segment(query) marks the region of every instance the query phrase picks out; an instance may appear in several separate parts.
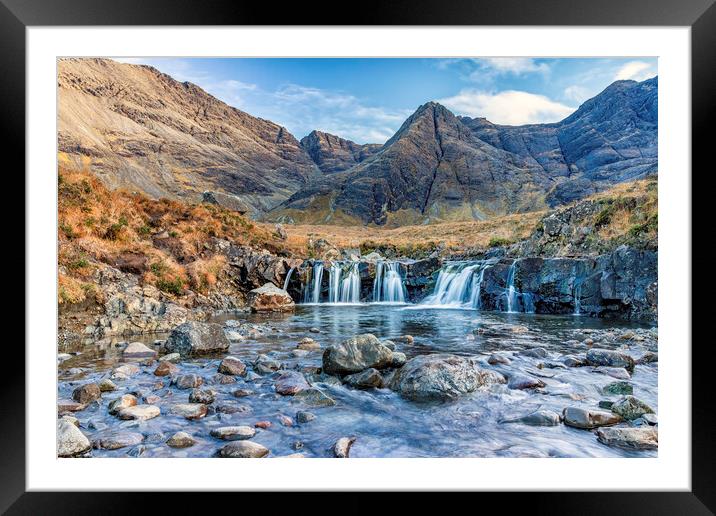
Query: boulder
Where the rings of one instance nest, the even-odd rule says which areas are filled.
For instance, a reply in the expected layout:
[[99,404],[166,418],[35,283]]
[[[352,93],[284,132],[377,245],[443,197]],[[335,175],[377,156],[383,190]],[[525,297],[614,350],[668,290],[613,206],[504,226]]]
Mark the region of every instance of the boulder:
[[615,414],[608,412],[591,410],[575,407],[569,407],[564,409],[563,413],[564,423],[569,426],[582,429],[591,429],[603,426],[607,426],[616,424],[622,421],[621,417]]
[[175,415],[183,417],[188,420],[196,420],[205,417],[208,411],[206,405],[202,403],[183,403],[179,404],[176,404],[171,407],[171,413]]
[[390,366],[392,359],[392,351],[380,342],[378,338],[371,334],[363,334],[348,339],[336,345],[330,346],[323,353],[323,369],[325,373],[342,375],[359,372],[368,368],[381,369]]
[[627,420],[634,420],[646,414],[653,414],[654,412],[652,408],[642,401],[630,395],[627,395],[614,403],[611,408],[611,411],[616,414]]
[[176,365],[168,361],[164,361],[159,363],[154,372],[154,375],[159,376],[164,376],[173,375],[177,373],[179,369]]
[[290,395],[294,395],[297,393],[310,387],[303,374],[296,371],[285,371],[280,375],[275,384],[275,389],[277,393],[285,396]]
[[629,395],[633,394],[633,387],[631,383],[623,381],[616,381],[618,382],[613,382],[607,385],[602,388],[602,392],[605,394],[616,395]]
[[654,450],[658,449],[658,432],[656,428],[652,426],[646,426],[642,427],[623,427],[601,428],[597,429],[597,440],[603,444],[628,450]]
[[407,357],[404,353],[400,352],[393,351],[390,367],[397,368],[402,367],[407,361]]
[[202,322],[190,321],[177,326],[171,333],[165,345],[166,350],[171,353],[176,352],[182,356],[201,355],[227,351],[230,345],[229,341],[225,335],[223,329],[219,324]]
[[94,443],[94,447],[109,450],[113,450],[137,445],[143,442],[144,437],[141,433],[135,432],[121,432],[112,432],[95,439]]
[[215,438],[228,441],[234,441],[250,439],[256,434],[256,430],[249,426],[227,426],[223,427],[215,428],[210,431],[210,435]]
[[306,423],[307,423],[316,419],[316,415],[310,412],[306,411],[298,411],[296,414],[296,421],[301,424]]
[[313,339],[309,337],[304,337],[306,338],[301,339],[297,345],[296,348],[300,350],[304,350],[309,351],[322,349],[321,348],[320,344]]
[[124,349],[123,353],[123,357],[132,359],[135,358],[148,358],[156,356],[157,352],[151,349],[144,344],[140,342],[132,342]]
[[59,419],[57,423],[57,457],[70,457],[78,455],[90,450],[91,444],[88,438],[81,432],[77,426],[63,419]]
[[404,397],[416,401],[439,400],[452,400],[462,395],[476,390],[481,384],[481,377],[475,363],[472,359],[450,354],[436,354],[432,355],[422,355],[411,359],[395,374],[390,387]]
[[380,388],[383,386],[383,378],[378,370],[373,368],[370,368],[363,371],[346,376],[343,379],[344,382],[353,387],[361,389]]
[[203,378],[197,375],[192,373],[193,374],[186,374],[177,376],[174,380],[174,382],[179,389],[192,389],[198,387],[203,384]]
[[160,408],[154,405],[137,405],[124,408],[118,412],[118,416],[120,419],[127,420],[139,420],[141,421],[151,419],[160,415]]
[[125,394],[118,398],[113,400],[109,403],[108,408],[110,414],[117,414],[122,410],[137,405],[137,398],[130,394]]
[[116,380],[123,380],[135,375],[139,373],[140,369],[136,364],[124,364],[117,367],[113,370],[111,375],[111,379]]
[[170,437],[167,441],[167,445],[174,448],[184,448],[188,447],[193,446],[196,442],[193,437],[189,434],[180,430]]
[[588,365],[624,368],[631,372],[634,368],[635,363],[632,357],[626,354],[611,350],[605,349],[595,349],[593,348],[586,352],[586,361]]
[[228,375],[243,376],[246,374],[246,367],[244,363],[238,358],[233,356],[227,356],[220,363],[218,368],[218,372],[224,374]]
[[290,311],[295,308],[295,304],[289,293],[271,283],[267,283],[261,287],[251,290],[247,296],[247,303],[252,312],[272,311],[277,312]]
[[189,399],[189,403],[195,403],[210,404],[214,402],[216,398],[216,394],[213,390],[207,389],[201,389],[195,388],[190,392]]
[[228,458],[261,458],[266,457],[270,453],[269,449],[257,443],[246,440],[242,440],[229,442],[217,452],[217,457]]
[[545,387],[545,383],[539,379],[519,372],[515,372],[509,376],[508,387],[511,389],[518,389],[522,390],[527,389],[540,388]]
[[72,394],[72,398],[79,403],[86,404],[90,403],[92,401],[99,399],[101,395],[101,391],[99,385],[93,383],[85,384],[80,386],[75,389]]
[[275,360],[264,354],[260,354],[256,359],[253,365],[256,372],[263,374],[269,374],[277,371],[281,369],[282,365],[279,361]]
[[117,389],[117,386],[108,378],[104,378],[106,379],[101,380],[98,385],[101,392],[109,392],[113,391]]
[[336,405],[336,401],[319,389],[314,387],[313,387],[299,391],[299,392],[294,395],[293,400],[313,407],[324,407]]
[[355,441],[356,441],[356,437],[342,437],[335,443],[332,449],[334,457],[339,458],[349,458],[350,449]]

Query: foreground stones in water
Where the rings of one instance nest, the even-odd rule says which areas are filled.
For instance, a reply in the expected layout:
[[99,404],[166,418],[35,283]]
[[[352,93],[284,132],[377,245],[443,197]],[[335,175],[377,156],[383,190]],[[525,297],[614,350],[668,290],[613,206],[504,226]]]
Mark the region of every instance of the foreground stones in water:
[[181,356],[180,354],[175,352],[176,353],[170,353],[163,356],[159,358],[159,361],[162,362],[166,361],[169,362],[175,362],[180,360]]
[[322,349],[321,348],[320,344],[313,339],[309,337],[305,337],[299,341],[296,347],[297,349],[309,351]]
[[597,440],[603,444],[629,450],[653,450],[658,449],[658,432],[655,427],[647,426],[645,427],[621,427],[601,428],[597,430]]
[[277,312],[290,311],[295,308],[295,303],[289,294],[284,290],[276,286],[272,283],[266,283],[266,284],[249,292],[247,296],[247,303],[252,312],[272,311]]
[[70,457],[78,455],[90,450],[91,444],[88,438],[81,432],[77,426],[65,420],[60,419],[57,423],[57,457]]
[[130,394],[125,394],[109,403],[108,408],[110,414],[116,414],[122,410],[137,405],[137,398]]
[[134,364],[124,364],[117,367],[113,370],[111,375],[111,379],[118,380],[123,380],[135,375],[139,373],[140,370],[138,366]]
[[144,436],[140,433],[134,432],[123,432],[113,432],[105,435],[97,439],[94,444],[96,448],[100,448],[108,450],[113,450],[140,444],[144,440]]
[[634,420],[646,414],[653,414],[654,412],[652,408],[642,401],[632,396],[625,396],[613,404],[611,408],[612,412],[627,420]]
[[623,420],[620,416],[609,412],[591,410],[575,407],[568,407],[563,410],[564,423],[569,426],[582,429],[591,429],[603,426],[615,425]]
[[618,382],[613,382],[605,386],[602,390],[605,394],[620,395],[629,395],[633,394],[633,386],[629,382],[621,381],[616,381]]
[[314,414],[310,412],[306,411],[298,411],[296,414],[296,421],[301,424],[310,422],[311,421],[315,420],[317,416]]
[[101,380],[98,385],[101,392],[109,392],[113,391],[117,389],[117,386],[110,379],[106,378],[102,380]]
[[392,351],[382,343],[378,338],[371,334],[363,334],[348,339],[336,345],[327,347],[322,358],[324,372],[333,375],[344,375],[359,372],[368,368],[381,369],[390,366],[392,359]]
[[437,400],[452,400],[462,395],[476,390],[481,384],[481,377],[472,359],[450,354],[436,354],[432,355],[422,355],[409,360],[395,375],[391,383],[391,388],[406,398],[418,401]]
[[216,394],[213,390],[207,389],[198,389],[194,388],[190,393],[189,398],[189,402],[194,403],[210,404],[214,402],[216,398]]
[[100,398],[101,394],[100,389],[98,385],[94,383],[82,385],[73,390],[72,398],[76,401],[83,404],[87,404],[95,400]]
[[558,426],[561,422],[561,416],[555,412],[547,410],[538,410],[515,420],[507,421],[508,422],[519,422],[531,426]]
[[228,351],[230,343],[225,334],[222,327],[218,324],[192,321],[177,326],[171,333],[165,344],[165,349],[170,353],[178,353],[182,356],[201,355],[212,353]]
[[198,387],[203,384],[203,379],[199,376],[195,374],[187,374],[185,375],[180,375],[175,378],[174,382],[179,389],[192,389]]
[[303,375],[301,373],[294,371],[286,371],[278,378],[275,384],[275,389],[277,393],[285,396],[288,395],[294,395],[303,390],[310,388],[310,386]]
[[261,374],[269,374],[277,371],[281,369],[282,365],[279,361],[275,360],[264,354],[259,354],[254,363],[254,367],[255,371]]
[[394,351],[392,355],[392,358],[390,366],[394,368],[398,368],[403,366],[407,361],[407,357],[404,353],[400,352],[396,352]]
[[166,376],[176,374],[179,369],[176,365],[168,361],[164,361],[159,363],[154,372],[154,375],[159,376]]
[[519,373],[514,373],[509,376],[508,387],[511,389],[518,389],[522,390],[527,389],[540,388],[545,387],[545,383],[539,379],[525,374]]
[[313,407],[324,407],[336,405],[335,400],[316,387],[312,387],[298,392],[294,395],[293,400]]
[[633,371],[635,364],[633,358],[626,354],[611,350],[603,349],[590,349],[586,354],[586,361],[588,365],[624,368],[631,372]]
[[86,405],[82,403],[77,402],[73,400],[58,400],[57,409],[59,414],[67,412],[77,412],[85,409]]
[[227,441],[234,441],[247,439],[251,439],[256,434],[256,430],[254,428],[247,426],[229,426],[225,427],[221,427],[210,430],[210,436]]
[[380,388],[383,386],[383,378],[378,370],[373,368],[370,368],[363,371],[344,377],[344,382],[353,387],[361,389]]
[[118,418],[125,420],[146,420],[151,419],[160,415],[160,410],[158,406],[152,405],[136,405],[120,410],[118,414]]
[[227,356],[220,363],[218,368],[218,372],[226,375],[243,376],[246,374],[246,366],[239,358],[231,356]]
[[195,420],[203,418],[207,414],[208,410],[205,404],[201,403],[183,403],[181,404],[176,404],[171,407],[171,413],[175,415],[181,416],[189,420]]
[[270,454],[270,450],[262,445],[248,440],[241,440],[239,441],[233,441],[225,445],[217,452],[217,456],[224,458],[263,458]]
[[193,446],[196,442],[193,437],[189,434],[182,431],[177,432],[167,440],[167,445],[174,448],[184,448],[188,447]]
[[356,441],[356,437],[342,437],[335,443],[332,449],[335,458],[349,458],[350,449],[355,441]]
[[156,356],[157,352],[148,347],[144,344],[140,342],[132,342],[124,349],[123,354],[123,358],[148,358]]

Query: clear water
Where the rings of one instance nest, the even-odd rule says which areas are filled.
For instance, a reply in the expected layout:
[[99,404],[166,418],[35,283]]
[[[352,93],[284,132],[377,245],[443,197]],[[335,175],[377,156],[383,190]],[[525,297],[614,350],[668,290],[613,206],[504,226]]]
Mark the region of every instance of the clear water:
[[[263,333],[231,345],[230,353],[249,363],[261,352],[281,361],[287,369],[321,365],[322,350],[298,358],[291,353],[300,339],[309,335],[324,347],[340,342],[349,336],[369,332],[386,339],[408,334],[416,338],[412,344],[397,344],[397,349],[410,357],[428,353],[445,352],[473,356],[484,362],[492,352],[510,353],[539,346],[549,351],[548,359],[514,355],[510,366],[484,366],[507,372],[516,369],[527,374],[539,374],[547,385],[542,392],[513,390],[504,385],[495,385],[464,396],[455,402],[422,404],[405,400],[388,389],[361,391],[340,385],[316,384],[337,401],[336,407],[309,408],[274,393],[274,376],[265,376],[255,381],[224,385],[210,383],[221,357],[186,360],[178,364],[183,373],[193,372],[205,377],[205,386],[218,392],[214,406],[228,403],[245,406],[248,411],[231,414],[210,413],[205,419],[191,422],[168,413],[172,403],[187,403],[189,392],[169,385],[168,379],[153,376],[154,365],[142,367],[140,375],[117,383],[119,391],[103,394],[102,402],[76,414],[90,440],[104,432],[87,428],[90,421],[104,423],[112,430],[138,431],[146,435],[142,457],[209,457],[225,443],[211,437],[208,431],[218,426],[252,424],[262,420],[272,421],[272,428],[258,431],[253,440],[270,448],[272,457],[299,452],[308,457],[327,457],[334,442],[345,435],[358,437],[350,452],[353,457],[653,457],[654,451],[630,452],[600,444],[592,431],[574,429],[561,424],[554,427],[533,427],[518,423],[501,422],[544,408],[560,413],[568,405],[595,409],[600,399],[618,399],[600,394],[600,388],[616,379],[587,367],[562,369],[536,368],[540,362],[561,360],[564,355],[586,352],[587,344],[578,341],[597,334],[588,331],[639,326],[584,317],[525,314],[483,313],[474,310],[392,306],[383,304],[343,305],[298,305],[295,314],[225,314],[216,320],[234,319],[259,325]],[[59,365],[59,398],[70,398],[74,386],[104,377],[120,362],[119,350],[111,342],[82,348],[82,352]],[[122,422],[107,413],[107,402],[125,392],[138,391],[160,395],[161,416],[143,423]],[[631,381],[635,395],[657,410],[657,363],[637,366]],[[191,433],[199,443],[187,449],[172,449],[163,442],[179,429]],[[310,410],[318,419],[288,428],[278,423],[279,414],[294,418],[298,410]],[[137,453],[137,446],[111,451],[93,450],[93,457],[123,457]],[[627,342],[628,352],[638,357],[645,349],[640,342]],[[256,394],[237,399],[230,394],[239,388],[254,390]],[[137,339],[150,343],[159,336],[150,335]],[[320,333],[310,333],[310,328],[320,329]],[[478,327],[488,331],[474,334]]]

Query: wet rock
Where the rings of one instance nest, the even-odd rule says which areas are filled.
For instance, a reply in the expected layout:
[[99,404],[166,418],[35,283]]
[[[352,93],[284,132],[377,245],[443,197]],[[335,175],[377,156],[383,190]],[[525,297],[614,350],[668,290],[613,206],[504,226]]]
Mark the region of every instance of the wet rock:
[[160,363],[161,362],[175,362],[179,361],[181,357],[180,353],[170,353],[163,356],[159,358]]
[[272,311],[277,312],[290,311],[295,308],[295,303],[289,294],[284,290],[271,283],[266,283],[263,286],[250,291],[247,296],[247,303],[252,312],[257,312]]
[[645,414],[653,414],[654,412],[652,408],[642,401],[633,396],[627,395],[613,404],[611,408],[612,412],[627,420],[633,420],[642,416]]
[[480,376],[473,360],[461,356],[446,354],[434,354],[432,355],[422,355],[411,359],[396,373],[391,383],[391,388],[406,398],[417,401],[434,400],[452,400],[462,395],[473,391],[480,386]]
[[139,373],[140,370],[138,366],[134,364],[125,364],[115,368],[112,372],[111,379],[118,380],[123,380],[135,375]]
[[228,375],[243,376],[246,374],[246,367],[244,363],[238,358],[233,356],[227,356],[220,363],[218,368],[218,372],[224,374]]
[[342,437],[335,443],[332,449],[334,457],[339,458],[349,458],[350,449],[357,438],[353,437]]
[[584,361],[578,357],[572,356],[566,356],[563,360],[564,365],[568,367],[580,367],[586,365]]
[[246,405],[231,403],[223,403],[216,406],[216,412],[225,414],[246,413],[251,412],[251,407]]
[[539,348],[534,348],[520,351],[519,355],[535,358],[546,358],[548,354],[545,348],[537,347]]
[[658,419],[656,414],[650,413],[646,413],[641,416],[641,417],[647,424],[652,425],[657,425],[658,423]]
[[176,365],[168,361],[163,361],[165,362],[160,362],[156,369],[154,371],[154,375],[159,376],[164,376],[173,375],[177,373],[179,369]]
[[207,389],[202,389],[194,388],[190,393],[189,398],[189,402],[192,403],[210,404],[214,402],[216,398],[216,394],[213,390]]
[[183,403],[172,405],[170,410],[173,415],[181,416],[188,420],[197,420],[205,417],[208,411],[206,405],[202,403]]
[[238,382],[234,376],[218,373],[212,377],[212,382],[216,384],[226,385],[227,384],[232,384]]
[[190,321],[177,326],[171,333],[165,345],[165,349],[170,353],[178,353],[182,356],[201,355],[227,351],[230,345],[229,341],[225,335],[223,329],[220,325],[213,323]]
[[599,442],[606,445],[628,450],[653,450],[658,449],[658,432],[655,427],[649,426],[644,427],[623,427],[601,428],[597,430],[597,438]]
[[397,337],[390,339],[394,342],[408,344],[412,344],[414,341],[414,337],[410,335],[404,335],[402,336]]
[[161,397],[157,395],[153,395],[149,394],[151,395],[146,395],[143,397],[143,401],[148,404],[155,404],[161,401]]
[[109,392],[113,391],[117,389],[117,386],[110,379],[106,378],[102,380],[101,380],[98,385],[101,392]]
[[558,426],[561,422],[561,417],[558,413],[548,410],[538,410],[536,411],[516,419],[505,420],[505,422],[511,423],[516,422],[531,426]]
[[183,374],[185,375],[180,375],[175,378],[174,382],[177,388],[182,389],[190,389],[198,387],[203,384],[203,379],[199,376],[195,374]]
[[157,355],[156,351],[151,349],[144,344],[140,342],[132,342],[124,349],[122,353],[124,358],[132,359],[139,358],[148,358],[153,357]]
[[158,406],[152,405],[138,405],[125,408],[119,411],[118,416],[120,419],[127,420],[139,420],[141,421],[151,419],[160,415],[160,410]]
[[189,434],[180,430],[170,437],[167,441],[167,445],[174,448],[185,448],[193,446],[196,442],[193,437]]
[[404,353],[400,352],[393,352],[390,367],[399,368],[403,366],[407,361],[407,357]]
[[631,383],[623,381],[616,381],[618,382],[613,382],[607,385],[602,388],[602,392],[605,394],[616,395],[629,395],[633,394],[633,387]]
[[269,421],[259,421],[254,424],[254,425],[256,428],[267,429],[271,427],[272,425],[273,424]]
[[275,389],[277,393],[285,396],[290,395],[294,395],[303,390],[310,388],[310,386],[303,375],[301,373],[294,371],[286,371],[280,375],[275,384]]
[[278,361],[271,358],[264,354],[259,354],[253,365],[255,370],[255,371],[261,374],[269,374],[277,371],[282,368],[282,364]]
[[232,441],[221,448],[217,453],[218,456],[224,458],[261,458],[266,457],[270,453],[269,449],[255,442],[246,440],[240,441]]
[[614,402],[609,400],[600,400],[598,403],[598,407],[604,409],[611,410],[612,405],[613,407]]
[[144,437],[141,433],[133,432],[123,432],[113,432],[103,436],[95,440],[94,447],[109,450],[113,450],[131,446],[135,446],[143,442]]
[[309,328],[309,332],[314,333],[319,333],[321,332],[319,328],[314,327],[310,327],[312,328]]
[[90,450],[91,446],[89,439],[81,432],[77,426],[65,420],[59,419],[57,423],[57,444],[56,448],[58,457],[70,457],[78,455]]
[[293,419],[285,415],[279,413],[278,418],[278,419],[281,425],[287,427],[291,427],[295,424],[294,423]]
[[355,373],[370,368],[382,369],[390,365],[392,358],[392,351],[385,346],[373,334],[363,334],[348,339],[336,345],[327,347],[323,355],[323,370],[328,374],[337,374],[341,375]]
[[386,339],[381,341],[382,344],[392,351],[395,351],[396,347],[396,343],[391,340]]
[[492,354],[487,360],[488,364],[493,365],[499,365],[497,364],[507,365],[511,364],[511,361],[506,356],[499,354]]
[[505,384],[507,383],[507,379],[503,375],[496,371],[489,369],[479,369],[478,374],[480,379],[479,381],[480,385]]
[[308,406],[317,407],[323,407],[332,406],[336,404],[335,400],[319,389],[314,387],[302,390],[295,395],[293,399]]
[[378,370],[373,368],[370,368],[363,371],[349,375],[343,378],[343,381],[352,387],[361,389],[380,388],[383,386],[383,378]]
[[658,362],[658,354],[653,352],[647,351],[642,356],[635,360],[635,364],[646,364],[651,363]]
[[604,366],[609,367],[624,368],[629,371],[633,371],[635,365],[632,357],[626,354],[611,350],[605,349],[598,349],[594,348],[587,351],[586,358],[587,365],[598,366]]
[[133,395],[129,394],[125,394],[118,398],[113,400],[109,403],[108,408],[110,414],[117,414],[122,410],[137,405],[137,398]]
[[607,426],[616,424],[622,421],[622,417],[609,412],[591,410],[575,407],[569,407],[564,409],[563,413],[564,423],[569,426],[582,429],[591,429],[603,426]]
[[306,338],[301,339],[297,345],[296,348],[300,350],[312,351],[321,349],[320,344],[313,339],[309,337],[304,337]]
[[73,412],[77,412],[85,409],[87,404],[80,403],[73,400],[67,400],[59,399],[57,405],[57,409],[58,413]]
[[596,367],[591,371],[601,374],[605,374],[613,378],[623,380],[627,380],[631,378],[631,376],[628,371],[624,368],[618,367]]
[[232,395],[238,398],[250,396],[250,395],[254,394],[254,391],[246,389],[237,389],[232,392]]
[[256,434],[256,430],[254,428],[247,426],[228,426],[224,427],[215,428],[210,431],[210,435],[215,438],[230,441],[234,441],[250,439]]
[[60,419],[64,421],[66,421],[78,427],[80,426],[80,422],[79,421],[76,417],[69,415],[65,415],[60,418]]
[[517,389],[521,390],[539,388],[545,387],[546,384],[541,380],[537,378],[524,374],[517,372],[510,375],[508,380],[508,387],[511,389]]
[[315,420],[317,416],[314,414],[310,412],[306,411],[298,411],[296,414],[296,421],[300,424],[308,423],[309,422]]
[[72,394],[72,398],[76,401],[83,404],[87,404],[91,402],[100,398],[101,394],[100,389],[98,385],[94,383],[86,384],[80,386],[75,389]]

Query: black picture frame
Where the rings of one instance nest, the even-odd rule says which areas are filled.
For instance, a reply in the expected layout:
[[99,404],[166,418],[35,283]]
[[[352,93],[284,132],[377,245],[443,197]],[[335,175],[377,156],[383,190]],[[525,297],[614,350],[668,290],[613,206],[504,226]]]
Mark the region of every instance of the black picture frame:
[[[713,0],[592,0],[493,0],[473,1],[399,0],[384,4],[366,0],[349,15],[338,16],[335,3],[321,2],[282,4],[263,2],[176,0],[128,0],[110,2],[95,0],[0,0],[0,102],[2,117],[2,141],[6,149],[25,149],[25,29],[30,26],[143,25],[463,25],[687,26],[691,28],[692,110],[692,168],[702,175],[713,169],[708,145],[716,104],[713,86],[716,82],[716,7]],[[692,347],[692,492],[544,493],[509,493],[509,508],[525,503],[533,514],[712,514],[716,507],[714,468],[715,462],[710,377],[712,373],[712,342],[694,339]],[[126,513],[147,506],[143,494],[121,493],[25,493],[25,355],[23,347],[5,345],[4,354],[15,366],[3,373],[4,384],[0,392],[0,409],[4,417],[0,474],[0,509],[10,514],[105,514]],[[162,512],[169,512],[174,504],[187,511],[193,496],[176,493],[161,494]],[[692,221],[706,217],[708,189],[693,189]],[[708,253],[697,254],[692,252],[691,270],[706,270]],[[354,494],[345,496],[341,503],[344,508],[363,505],[366,499]],[[25,169],[24,153],[18,151],[14,174],[24,192],[17,171]],[[501,494],[479,493],[481,506]],[[688,349],[689,342],[667,343]],[[295,495],[292,504],[299,507],[302,503]],[[689,171],[671,171],[688,177]],[[211,495],[214,503],[222,499]]]

